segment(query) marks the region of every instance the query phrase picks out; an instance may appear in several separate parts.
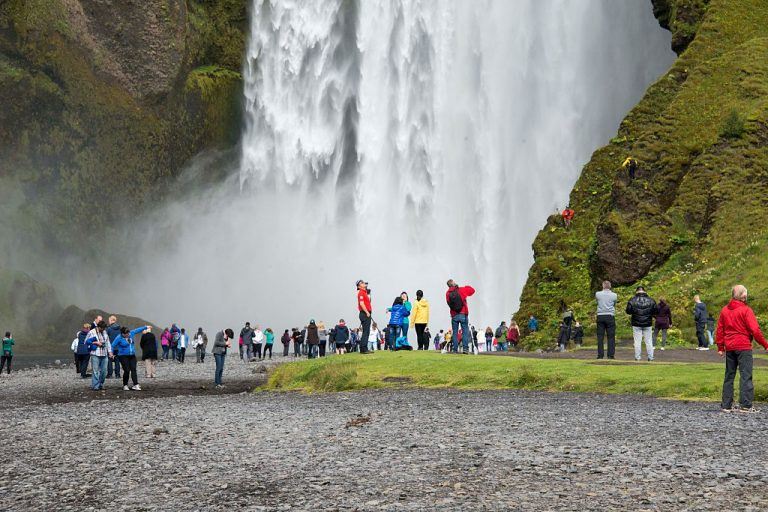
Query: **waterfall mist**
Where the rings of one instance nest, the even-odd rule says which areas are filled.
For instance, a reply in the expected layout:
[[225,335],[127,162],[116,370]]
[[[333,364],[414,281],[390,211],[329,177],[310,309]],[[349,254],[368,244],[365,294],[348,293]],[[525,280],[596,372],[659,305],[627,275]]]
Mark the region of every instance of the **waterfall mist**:
[[[356,317],[354,283],[359,277],[370,281],[376,320],[384,323],[384,309],[401,290],[423,289],[433,305],[432,325],[446,327],[445,282],[450,277],[479,291],[470,302],[470,321],[479,328],[495,324],[515,310],[532,260],[531,242],[549,214],[565,205],[570,189],[591,153],[613,136],[621,119],[673,60],[669,33],[659,27],[648,0],[612,0],[427,0],[252,0],[250,38],[244,65],[245,119],[240,154],[226,183],[186,191],[177,201],[135,221],[137,247],[120,287],[123,293],[103,296],[107,306],[166,322],[176,321],[209,329],[240,325],[245,319],[278,329],[302,325],[312,318],[333,322]],[[207,164],[195,161],[189,173],[203,173]]]

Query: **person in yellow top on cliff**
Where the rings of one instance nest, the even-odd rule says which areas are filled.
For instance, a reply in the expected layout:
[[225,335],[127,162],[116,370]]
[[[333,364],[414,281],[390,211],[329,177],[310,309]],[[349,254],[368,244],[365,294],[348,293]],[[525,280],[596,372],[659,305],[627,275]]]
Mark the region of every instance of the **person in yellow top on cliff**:
[[636,171],[638,167],[638,163],[636,159],[631,156],[628,156],[623,163],[622,166],[623,169],[627,170],[629,177],[630,181],[634,180]]
[[429,340],[425,334],[425,330],[429,321],[429,317],[430,307],[428,302],[423,296],[423,290],[417,290],[416,295],[416,301],[413,305],[412,314],[411,312],[410,319],[411,325],[415,327],[417,335],[417,342],[418,346],[417,350],[429,350]]

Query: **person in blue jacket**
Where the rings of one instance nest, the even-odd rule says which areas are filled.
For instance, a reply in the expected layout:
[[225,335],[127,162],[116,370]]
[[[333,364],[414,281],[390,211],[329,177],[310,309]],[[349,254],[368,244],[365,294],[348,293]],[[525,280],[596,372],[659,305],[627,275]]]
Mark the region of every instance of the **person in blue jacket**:
[[[112,315],[108,318],[108,326],[106,330],[110,343],[114,343],[114,341],[120,333],[121,327],[116,316]],[[106,378],[110,380],[113,376],[118,379],[121,377],[120,372],[120,363],[116,360],[109,359],[107,363],[107,373]]]
[[535,317],[534,315],[531,315],[529,320],[528,323],[528,328],[530,332],[536,332],[538,329],[538,321]]
[[389,350],[395,350],[396,340],[400,335],[404,319],[410,315],[410,311],[406,308],[402,296],[397,296],[392,306],[386,310],[391,313],[388,327],[389,333]]
[[123,390],[129,390],[128,384],[129,372],[134,386],[129,389],[139,391],[141,389],[138,383],[137,370],[137,362],[134,342],[133,337],[150,329],[149,325],[132,330],[130,330],[126,327],[122,327],[119,334],[112,343],[113,354],[118,360],[123,369]]

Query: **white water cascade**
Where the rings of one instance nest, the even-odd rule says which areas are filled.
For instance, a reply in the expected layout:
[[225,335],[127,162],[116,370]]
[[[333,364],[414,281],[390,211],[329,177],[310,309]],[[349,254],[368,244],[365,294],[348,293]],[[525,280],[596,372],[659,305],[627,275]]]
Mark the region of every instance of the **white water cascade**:
[[177,301],[144,296],[136,313],[216,327],[249,319],[281,328],[304,324],[310,317],[330,322],[355,317],[354,281],[367,278],[373,291],[375,319],[384,324],[384,309],[401,290],[423,289],[433,305],[433,326],[443,329],[448,322],[443,290],[448,277],[477,288],[469,317],[479,328],[496,324],[515,310],[532,260],[531,242],[551,212],[564,206],[573,183],[592,152],[615,134],[619,121],[672,61],[669,34],[658,26],[647,0],[252,0],[250,36],[244,67],[245,120],[237,196],[223,188],[168,209],[164,222],[173,223],[177,242],[156,251],[141,269],[141,282],[158,291],[172,285]]

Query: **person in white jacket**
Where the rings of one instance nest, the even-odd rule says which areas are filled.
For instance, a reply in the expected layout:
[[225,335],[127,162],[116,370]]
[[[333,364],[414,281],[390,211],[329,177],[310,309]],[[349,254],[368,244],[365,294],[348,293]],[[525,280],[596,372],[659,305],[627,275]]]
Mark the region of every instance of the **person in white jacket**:
[[262,347],[263,341],[264,343],[265,336],[263,332],[257,324],[254,329],[253,342],[253,347],[256,359],[261,359]]
[[184,328],[181,329],[179,340],[177,347],[177,358],[180,363],[185,363],[185,356],[186,350],[189,345],[189,337],[186,333]]

